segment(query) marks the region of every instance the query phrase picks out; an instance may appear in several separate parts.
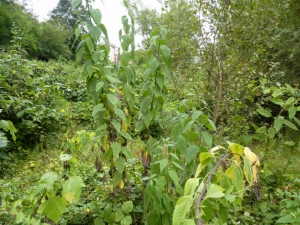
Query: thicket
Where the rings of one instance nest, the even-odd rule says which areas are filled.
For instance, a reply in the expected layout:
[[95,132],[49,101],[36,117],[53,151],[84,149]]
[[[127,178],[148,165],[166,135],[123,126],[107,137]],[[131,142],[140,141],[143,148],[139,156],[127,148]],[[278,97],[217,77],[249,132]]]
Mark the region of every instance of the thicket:
[[[0,138],[1,171],[5,179],[0,180],[1,194],[1,209],[0,220],[4,224],[181,224],[299,224],[299,177],[297,171],[297,161],[299,157],[299,114],[298,63],[298,6],[295,1],[219,1],[215,2],[201,1],[189,2],[183,1],[163,2],[161,15],[136,3],[123,1],[129,15],[121,17],[123,29],[118,33],[122,50],[119,64],[115,65],[108,61],[109,39],[105,25],[101,23],[101,11],[93,8],[90,1],[61,1],[56,10],[52,11],[53,20],[67,12],[71,7],[85,9],[80,13],[71,15],[70,26],[74,26],[75,36],[68,36],[76,44],[76,63],[64,60],[44,62],[27,59],[31,57],[26,48],[25,35],[17,24],[11,27],[11,45],[1,52],[0,70],[1,90],[0,100],[2,132]],[[135,22],[144,38],[142,50],[136,51],[135,40]],[[29,179],[18,178],[26,175]],[[2,5],[10,3],[3,0]]]

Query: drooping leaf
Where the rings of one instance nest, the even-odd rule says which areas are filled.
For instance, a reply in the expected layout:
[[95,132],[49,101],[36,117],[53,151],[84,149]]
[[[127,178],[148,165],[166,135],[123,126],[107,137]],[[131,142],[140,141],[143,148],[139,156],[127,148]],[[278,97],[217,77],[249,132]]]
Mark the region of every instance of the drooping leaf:
[[212,147],[212,135],[209,133],[205,131],[204,130],[201,134],[203,138],[205,143],[210,150]]

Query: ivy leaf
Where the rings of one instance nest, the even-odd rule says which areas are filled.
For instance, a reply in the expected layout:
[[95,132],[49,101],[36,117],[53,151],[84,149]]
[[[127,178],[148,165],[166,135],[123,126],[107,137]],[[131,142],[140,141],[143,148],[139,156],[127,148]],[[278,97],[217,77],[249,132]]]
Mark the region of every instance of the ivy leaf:
[[69,203],[72,203],[74,199],[77,203],[78,203],[81,193],[83,187],[85,186],[83,181],[81,177],[77,176],[73,176],[75,177],[69,177],[69,178],[63,185],[63,189],[62,194],[66,199]]
[[261,108],[257,109],[257,112],[265,117],[266,117],[268,118],[272,116],[271,112],[265,109]]
[[66,206],[67,202],[65,198],[61,197],[50,197],[50,198],[41,204],[38,210],[38,212],[42,214],[47,216],[50,219],[57,223],[59,221],[62,214],[66,210]]

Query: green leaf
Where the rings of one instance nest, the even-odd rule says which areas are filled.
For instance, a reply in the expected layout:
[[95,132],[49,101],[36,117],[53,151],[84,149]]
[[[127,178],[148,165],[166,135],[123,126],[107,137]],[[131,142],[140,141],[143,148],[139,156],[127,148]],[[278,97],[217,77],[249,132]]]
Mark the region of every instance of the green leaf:
[[118,102],[118,101],[117,97],[113,94],[107,94],[107,98],[111,104],[115,106]]
[[122,112],[124,111],[118,108],[115,109],[115,114],[119,116],[122,120],[126,121],[126,116],[124,112]]
[[102,218],[98,217],[93,220],[94,224],[95,225],[105,225],[105,223]]
[[181,153],[185,156],[186,156],[187,152],[187,147],[186,138],[184,136],[180,135],[177,140],[177,147]]
[[205,131],[204,130],[201,134],[203,138],[205,143],[210,150],[212,147],[212,135],[209,133]]
[[132,138],[128,133],[121,131],[120,130],[120,134],[125,138],[128,140],[132,140]]
[[265,109],[261,108],[257,109],[257,112],[265,117],[267,117],[267,118],[272,116],[271,112]]
[[87,37],[85,40],[85,42],[89,50],[90,54],[93,54],[94,50],[94,43],[91,37]]
[[248,183],[251,184],[252,182],[252,173],[251,166],[247,158],[245,157],[243,157],[244,162],[244,166],[243,168],[244,174]]
[[118,133],[120,132],[121,126],[120,122],[116,120],[112,120],[114,121],[111,121],[111,123]]
[[162,39],[165,39],[168,32],[169,31],[165,28],[161,28],[160,33]]
[[189,178],[185,184],[184,193],[185,197],[187,195],[191,195],[195,194],[195,192],[196,188],[200,185],[199,184],[200,179],[198,178],[190,178],[190,180]]
[[100,91],[100,89],[104,86],[104,82],[98,82],[96,86],[96,92]]
[[58,177],[57,173],[56,173],[52,171],[51,172],[47,172],[41,176],[43,177],[40,178],[40,182],[44,184],[46,189],[48,190],[48,191],[53,189],[54,182],[57,181]]
[[152,75],[156,75],[156,72],[160,64],[160,63],[157,58],[153,58],[149,61],[150,67],[150,68]]
[[295,142],[293,141],[286,141],[285,143],[284,141],[284,145],[286,145],[290,147],[294,146],[295,144]]
[[295,220],[294,219],[292,215],[286,215],[282,217],[277,220],[276,223],[283,224],[291,223]]
[[152,122],[154,115],[155,114],[151,111],[148,111],[145,115],[144,114],[142,118],[144,122],[144,123],[146,126],[146,128],[150,128],[149,127]]
[[277,98],[277,97],[282,95],[284,93],[279,89],[275,89],[273,92],[272,97]]
[[120,222],[124,217],[124,215],[121,208],[120,208],[116,211],[115,218],[116,218],[116,222]]
[[282,106],[284,103],[284,101],[282,99],[272,98],[270,99],[269,100],[275,104]]
[[118,171],[117,170],[114,174],[113,179],[113,186],[115,187],[119,184],[122,179],[122,174]]
[[187,150],[186,160],[188,164],[189,163],[194,160],[196,160],[197,156],[198,152],[199,154],[200,148],[198,146],[194,145],[190,145]]
[[115,158],[119,157],[119,153],[120,153],[122,148],[120,143],[118,142],[114,142],[111,144],[113,151],[113,155]]
[[278,131],[279,133],[279,131],[281,128],[283,124],[283,122],[282,118],[276,118],[274,121],[274,127],[277,133]]
[[81,5],[82,0],[72,0],[72,8],[75,9],[80,3]]
[[289,106],[293,103],[295,102],[295,98],[293,97],[289,97],[291,98],[287,99],[286,103],[285,101],[285,106]]
[[97,113],[106,111],[105,107],[104,109],[104,104],[100,103],[101,104],[96,105],[93,110],[92,114],[93,118]]
[[226,195],[222,192],[226,189],[224,189],[220,186],[216,184],[211,184],[209,183],[207,187],[207,192],[204,199],[213,198],[221,198],[225,196]]
[[73,203],[73,201],[74,199],[77,204],[79,202],[80,194],[81,196],[82,187],[84,187],[85,186],[83,181],[81,177],[77,176],[73,176],[75,177],[69,177],[69,179],[68,180],[64,182],[63,187],[62,194],[69,203]]
[[275,136],[276,132],[275,128],[271,127],[268,129],[268,135],[270,139],[273,139]]
[[295,117],[297,110],[297,108],[293,106],[289,108],[288,111],[289,115],[289,119],[291,120]]
[[180,197],[176,203],[173,215],[173,219],[174,223],[176,221],[177,224],[181,224],[181,222],[191,210],[191,208],[193,204],[193,196],[191,195],[187,195],[189,196],[184,196]]
[[119,157],[116,161],[115,163],[117,170],[121,173],[123,173],[125,167],[126,161],[127,160],[123,157]]
[[171,56],[171,52],[170,48],[165,45],[161,45],[160,48],[162,55],[166,63],[167,62],[168,62]]
[[163,159],[159,161],[160,165],[160,172],[162,172],[164,170],[168,163],[168,160],[167,159]]
[[121,221],[121,225],[131,225],[132,223],[132,219],[130,215],[128,215],[124,217]]
[[62,214],[66,210],[66,206],[67,202],[65,198],[59,197],[50,197],[49,199],[42,203],[39,207],[38,212],[42,214],[47,216],[48,218],[57,223],[59,221]]
[[90,14],[92,18],[95,23],[95,24],[99,26],[101,23],[102,14],[101,13],[99,9],[95,9],[91,8],[89,9],[90,13]]
[[122,211],[125,213],[129,213],[133,211],[133,202],[131,201],[127,201],[123,203],[122,207]]
[[170,170],[169,169],[168,174],[174,183],[175,187],[176,187],[176,191],[181,195],[183,195],[184,191],[179,183],[179,180],[178,175],[174,170]]
[[221,225],[226,224],[226,223],[228,219],[228,212],[227,207],[223,206],[224,205],[219,205],[218,215],[219,223]]
[[282,120],[284,124],[292,129],[297,130],[299,129],[294,125],[294,124],[287,120],[284,119]]

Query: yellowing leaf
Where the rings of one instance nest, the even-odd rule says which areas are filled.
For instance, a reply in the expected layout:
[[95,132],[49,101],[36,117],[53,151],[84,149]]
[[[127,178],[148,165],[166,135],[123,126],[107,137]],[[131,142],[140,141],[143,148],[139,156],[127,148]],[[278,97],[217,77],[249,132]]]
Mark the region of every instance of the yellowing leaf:
[[242,156],[244,147],[240,145],[234,143],[230,143],[229,148],[231,151],[234,157],[238,163],[240,165],[242,161],[241,156]]
[[63,185],[63,189],[62,193],[65,198],[66,198],[69,203],[72,203],[74,199],[77,203],[78,202],[81,194],[82,187],[84,187],[85,186],[83,181],[82,178],[81,178],[77,176],[73,176],[75,177],[70,177]]
[[124,187],[124,183],[123,180],[121,180],[119,186],[121,191]]

